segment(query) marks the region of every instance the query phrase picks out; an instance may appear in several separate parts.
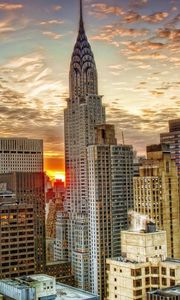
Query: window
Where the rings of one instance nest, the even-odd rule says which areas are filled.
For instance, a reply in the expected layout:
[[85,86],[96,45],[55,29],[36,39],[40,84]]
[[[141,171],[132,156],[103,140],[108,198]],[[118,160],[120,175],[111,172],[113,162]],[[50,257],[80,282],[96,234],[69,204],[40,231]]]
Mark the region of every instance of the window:
[[141,289],[139,290],[133,291],[133,295],[136,296],[141,296],[142,294],[142,290]]
[[170,275],[171,277],[175,277],[175,269],[170,269]]
[[140,279],[136,280],[133,280],[133,287],[141,287],[142,285],[142,280]]
[[141,276],[141,269],[140,268],[138,269],[131,269],[131,276]]
[[149,273],[149,267],[145,267],[145,275],[148,275]]
[[151,267],[151,274],[159,274],[159,268],[157,267]]
[[162,267],[161,271],[162,275],[166,275],[166,268],[164,267]]
[[159,278],[151,278],[151,284],[154,285],[158,285],[159,283]]
[[167,285],[167,279],[166,278],[162,278],[162,285],[166,285],[165,286]]
[[172,280],[171,278],[170,282],[170,286],[174,286],[175,284],[175,280]]

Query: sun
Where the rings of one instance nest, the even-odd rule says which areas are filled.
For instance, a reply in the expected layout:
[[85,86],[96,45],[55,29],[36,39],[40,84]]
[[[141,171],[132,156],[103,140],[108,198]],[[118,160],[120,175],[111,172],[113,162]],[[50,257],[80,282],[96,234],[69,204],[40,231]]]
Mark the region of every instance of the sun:
[[59,179],[63,181],[64,183],[65,181],[65,173],[62,171],[54,171],[48,170],[46,171],[47,175],[51,178],[51,180],[55,181],[53,180],[58,180]]
[[65,174],[62,172],[55,172],[54,177],[56,179],[62,179],[60,180],[65,181]]

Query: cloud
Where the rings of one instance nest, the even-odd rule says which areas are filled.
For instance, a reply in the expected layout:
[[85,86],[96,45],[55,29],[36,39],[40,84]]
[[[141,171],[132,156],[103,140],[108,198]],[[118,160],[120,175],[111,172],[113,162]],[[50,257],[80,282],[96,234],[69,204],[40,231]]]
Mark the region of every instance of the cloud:
[[3,20],[5,21],[0,21],[0,36],[6,34],[11,33],[15,31],[15,29],[11,23],[7,20]]
[[164,92],[156,91],[157,90],[153,91],[150,91],[150,93],[154,96],[158,97],[164,95]]
[[[106,41],[114,45],[114,42],[118,43],[118,41],[113,39],[118,38],[120,38],[120,42],[122,37],[135,37],[142,36],[146,35],[149,31],[148,29],[140,29],[128,28],[122,27],[117,24],[113,25],[108,25],[103,28],[99,34],[92,36],[91,37],[92,40],[105,41]],[[116,45],[117,47],[117,44]]]
[[145,148],[147,144],[159,143],[159,134],[167,131],[168,120],[178,118],[180,113],[180,108],[175,107],[169,108],[163,108],[163,106],[155,106],[151,108],[141,109],[138,114],[130,112],[122,107],[117,108],[117,105],[119,105],[120,101],[118,98],[116,101],[112,103],[111,107],[107,107],[107,121],[115,124],[116,132],[119,144],[122,142],[122,130],[124,133],[125,143],[133,145],[135,150],[136,149],[141,153],[145,152]]
[[119,6],[110,6],[104,3],[95,3],[97,4],[93,4],[91,5],[92,9],[92,12],[91,10],[90,14],[96,16],[98,18],[103,18],[108,15],[112,15],[112,14],[116,16],[122,16],[124,14],[124,10]]
[[[169,27],[175,28],[178,24],[179,26],[180,20],[180,14],[177,14],[176,16],[169,21],[167,22],[166,26]],[[175,11],[174,9],[173,11]],[[175,10],[175,7],[174,8]],[[176,9],[177,11],[177,8]]]
[[54,11],[58,11],[62,9],[62,6],[58,5],[54,5],[53,8]]
[[129,5],[131,8],[138,9],[144,8],[146,5],[147,7],[148,1],[149,0],[131,0]]
[[159,60],[166,60],[168,58],[167,55],[162,54],[155,52],[154,53],[144,54],[138,54],[132,55],[127,58],[130,60],[152,60],[150,59]]
[[57,25],[62,24],[65,22],[63,20],[53,19],[52,20],[48,20],[40,22],[40,25]]
[[169,16],[167,12],[157,12],[153,14],[149,15],[142,15],[134,11],[128,11],[124,16],[124,18],[123,18],[126,23],[146,22],[149,23],[158,23],[162,21]]
[[22,17],[20,18],[14,14],[13,15],[6,17],[8,18],[1,19],[0,24],[0,37],[4,39],[16,33],[17,32],[26,28],[30,21],[29,19],[24,16],[20,16]]
[[42,33],[44,34],[43,35],[47,37],[52,39],[57,40],[61,39],[63,36],[63,35],[55,33],[56,32],[46,31]]
[[137,53],[145,51],[148,49],[148,51],[158,50],[164,48],[166,44],[158,42],[153,42],[149,40],[143,40],[145,41],[138,42],[134,41],[132,42],[128,41],[124,42],[121,43],[127,47],[125,51],[124,52],[126,52],[128,50],[130,50],[130,52],[135,52]]
[[1,3],[0,4],[0,10],[11,10],[9,11],[13,10],[22,9],[23,7],[23,5],[19,3],[11,3],[3,2]]
[[166,39],[170,40],[174,42],[179,42],[180,40],[180,29],[175,29],[165,28],[161,28],[163,29],[158,29],[157,32],[157,37]]
[[142,16],[142,20],[149,23],[158,23],[164,20],[164,19],[168,17],[168,13],[166,12],[157,12],[155,13],[150,15],[144,16]]
[[65,106],[66,90],[61,81],[56,79],[50,68],[46,64],[46,59],[43,52],[36,52],[20,57],[16,57],[5,64],[0,66],[0,96],[1,100],[0,107],[1,120],[0,133],[1,136],[18,136],[26,136],[30,138],[43,138],[45,142],[45,152],[51,152],[52,155],[63,157],[62,135],[63,129],[63,110]]

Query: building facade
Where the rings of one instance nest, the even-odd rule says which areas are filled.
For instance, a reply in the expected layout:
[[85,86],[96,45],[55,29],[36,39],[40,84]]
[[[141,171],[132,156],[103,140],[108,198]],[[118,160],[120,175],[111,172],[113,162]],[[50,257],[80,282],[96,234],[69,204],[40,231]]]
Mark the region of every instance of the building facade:
[[112,259],[107,259],[107,300],[121,299],[122,300],[147,300],[146,295],[149,291],[176,285],[180,282],[180,260],[170,259],[167,258],[167,254],[166,231],[157,231],[151,222],[147,222],[146,230],[132,231],[131,230],[122,232],[122,256]]
[[44,272],[46,262],[45,255],[46,250],[45,245],[45,207],[44,184],[43,161],[43,141],[39,140],[23,138],[0,138],[0,185],[5,186],[10,191],[15,194],[15,196],[19,204],[29,205],[33,205],[34,225],[34,235],[35,239],[34,243],[35,259],[35,272]]
[[88,156],[89,176],[89,240],[90,262],[89,270],[90,278],[90,289],[95,293],[100,294],[100,299],[104,299],[106,290],[105,286],[106,270],[106,258],[110,257],[119,256],[121,251],[120,231],[128,228],[128,208],[132,209],[133,195],[133,151],[131,146],[123,145],[117,145],[114,130],[114,126],[108,124],[104,125],[96,126],[96,144],[87,147]]
[[[87,274],[88,266],[88,259],[89,253],[86,240],[88,235],[88,171],[86,147],[94,142],[95,134],[95,125],[100,124],[105,122],[105,110],[102,104],[102,96],[98,96],[98,87],[96,66],[93,54],[85,32],[82,13],[82,1],[80,1],[80,13],[79,30],[71,60],[69,78],[69,86],[70,96],[67,100],[67,107],[64,112],[65,142],[65,161],[66,183],[66,195],[65,206],[66,210],[69,214],[68,231],[68,254],[69,260],[71,260],[76,283],[78,287],[88,289],[88,278]],[[81,237],[78,243],[76,241],[76,236]],[[78,244],[82,241],[81,245]]]
[[33,206],[32,204],[20,203],[16,197],[16,195],[9,191],[2,191],[1,189],[0,196],[0,278],[6,278],[27,275],[31,274],[35,272],[35,254],[34,249],[35,245],[34,232],[34,219]]
[[44,272],[45,268],[46,260],[45,233],[45,209],[44,186],[44,173],[16,172],[15,173],[5,174],[0,174],[0,185],[6,185],[8,191],[12,191],[12,193],[16,195],[16,198],[19,204],[32,205],[33,207],[34,229],[34,233],[35,245],[34,249],[35,257],[35,272]]
[[134,207],[137,212],[147,215],[151,218],[154,219],[159,229],[166,230],[167,236],[167,242],[168,256],[178,258],[180,257],[180,216],[179,218],[180,205],[178,189],[178,175],[175,161],[172,157],[168,145],[153,145],[147,147],[147,159],[140,168],[140,177],[134,177]]
[[68,245],[67,240],[68,242],[68,236],[67,234],[68,230],[67,225],[68,227],[68,221],[69,217],[68,213],[58,212],[56,214],[56,237],[54,247],[54,260],[57,261],[68,261]]
[[17,172],[43,172],[43,141],[41,140],[22,138],[0,138],[0,174],[4,173]]
[[170,149],[172,157],[173,158],[175,159],[177,168],[178,170],[178,174],[180,177],[180,119],[176,119],[174,120],[170,120],[169,123],[169,132],[160,134],[160,141],[161,143],[165,143],[170,145]]

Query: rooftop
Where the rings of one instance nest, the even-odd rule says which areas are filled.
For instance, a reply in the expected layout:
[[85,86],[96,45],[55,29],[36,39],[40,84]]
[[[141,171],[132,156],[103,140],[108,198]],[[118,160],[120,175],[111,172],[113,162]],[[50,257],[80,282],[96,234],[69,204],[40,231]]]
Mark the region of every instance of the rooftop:
[[170,257],[166,258],[165,262],[167,263],[171,263],[175,264],[180,265],[180,259],[168,258]]
[[152,294],[162,296],[168,297],[169,296],[180,296],[180,285],[176,285],[178,286],[175,286],[163,289],[150,292],[150,294]]
[[23,283],[18,282],[20,281],[9,279],[1,279],[1,283],[2,282],[10,286],[12,286],[16,287],[16,288],[21,290],[24,289],[28,289],[29,287]]
[[70,286],[59,283],[57,283],[56,286],[57,291],[57,295],[56,300],[65,300],[74,299],[79,300],[94,299],[98,299],[97,296],[92,294],[88,292],[86,292],[80,289],[74,288]]
[[117,257],[115,257],[111,259],[113,261],[125,263],[139,264],[140,262],[134,260],[130,260],[125,257],[121,256]]
[[[59,283],[57,281],[56,286],[56,293],[57,295],[56,300],[67,300],[71,299],[78,300],[99,300],[98,296],[95,295],[91,293],[84,291],[83,290]],[[27,289],[30,287],[36,287],[33,285],[31,285],[31,283],[42,282],[48,281],[56,278],[51,276],[42,274],[36,274],[38,275],[24,276],[20,277],[15,280],[8,279],[4,279],[0,280],[0,284],[2,282],[8,285],[16,287],[18,289]]]

